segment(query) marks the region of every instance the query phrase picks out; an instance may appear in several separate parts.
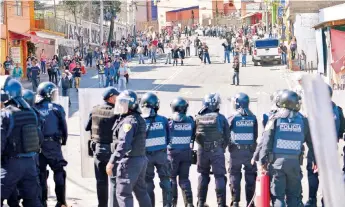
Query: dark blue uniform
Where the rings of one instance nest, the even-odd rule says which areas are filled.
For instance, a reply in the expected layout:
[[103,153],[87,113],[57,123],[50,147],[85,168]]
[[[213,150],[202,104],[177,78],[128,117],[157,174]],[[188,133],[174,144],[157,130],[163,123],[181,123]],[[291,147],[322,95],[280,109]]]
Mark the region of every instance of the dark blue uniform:
[[146,127],[144,119],[140,115],[139,113],[133,112],[132,114],[126,115],[121,117],[119,122],[114,125],[114,140],[116,140],[115,150],[111,157],[109,163],[116,165],[113,169],[113,175],[116,175],[116,197],[120,207],[134,207],[132,192],[134,192],[140,207],[152,207],[151,202],[146,188],[145,177],[148,160],[145,155],[145,147]]
[[[308,150],[307,159],[307,164],[309,192],[309,204],[306,204],[306,206],[311,206],[309,207],[316,206],[317,201],[316,197],[319,185],[318,173],[314,173],[312,167],[312,157]],[[332,107],[335,121],[336,131],[337,138],[340,139],[342,138],[344,131],[345,124],[343,110],[334,103],[332,103]],[[344,159],[344,164],[345,162],[345,157]],[[344,169],[344,173],[345,171],[345,166]],[[344,146],[344,150],[345,152],[345,148]]]
[[246,196],[247,206],[250,203],[254,195],[256,178],[257,174],[257,169],[256,165],[251,165],[251,160],[256,147],[256,140],[258,136],[258,126],[256,116],[252,114],[242,114],[239,111],[228,119],[230,126],[231,136],[231,140],[228,149],[230,153],[229,168],[230,188],[232,196],[232,203],[237,202],[235,203],[240,203],[241,189],[242,167],[243,165],[245,172],[246,190]]
[[224,153],[229,141],[230,136],[230,132],[229,125],[225,117],[217,112],[212,112],[207,109],[196,117],[196,140],[199,145],[197,155],[197,170],[200,174],[198,184],[198,203],[203,205],[206,201],[208,186],[210,179],[210,173],[211,167],[215,178],[217,201],[219,206],[225,206],[226,200],[226,179],[225,158]]
[[[95,106],[90,114],[89,119],[84,130],[91,131],[92,147],[94,158],[95,175],[96,179],[97,187],[98,207],[108,207],[108,176],[106,173],[106,166],[110,158],[111,154],[111,144],[113,141],[113,131],[112,129],[116,118],[114,114],[114,105],[109,103],[105,103],[102,105]],[[115,202],[112,206],[118,206],[116,199]]]
[[300,159],[303,152],[303,143],[306,142],[311,154],[312,160],[314,160],[314,156],[309,127],[307,119],[297,112],[288,111],[287,108],[279,111],[272,116],[267,125],[263,134],[262,147],[259,156],[259,164],[264,165],[269,164],[269,171],[271,182],[271,191],[273,206],[285,206],[285,201],[287,206],[299,206],[301,203],[301,197],[302,189],[301,182],[302,176],[300,164]]
[[30,68],[31,70],[31,78],[33,90],[35,93],[36,91],[40,81],[39,77],[40,73],[40,68],[38,66],[34,66]]
[[149,161],[147,166],[146,177],[146,181],[150,198],[151,198],[152,206],[155,206],[155,202],[154,187],[155,189],[154,180],[155,175],[154,168],[156,167],[158,175],[160,179],[160,187],[162,188],[163,198],[163,206],[171,204],[172,200],[172,191],[170,179],[170,165],[167,156],[167,144],[170,142],[169,137],[169,126],[167,118],[159,115],[155,115],[157,116],[145,118],[146,124],[147,135],[146,142],[146,155]]
[[67,163],[62,154],[61,145],[65,145],[67,140],[68,134],[67,129],[67,125],[65,117],[65,112],[62,106],[48,101],[42,101],[35,106],[45,120],[44,128],[43,133],[44,139],[41,148],[41,152],[39,156],[40,174],[40,178],[42,190],[42,198],[43,202],[47,200],[47,164],[54,171],[55,191],[57,199],[58,205],[66,205],[65,190],[65,185],[66,173],[64,169]]
[[37,167],[37,161],[36,157],[39,150],[39,142],[38,119],[35,113],[32,109],[20,109],[14,106],[8,106],[2,110],[1,113],[1,188],[1,200],[8,199],[14,191],[18,189],[20,194],[23,199],[23,206],[38,207],[42,206],[40,201],[41,189],[39,183],[39,177]]
[[189,204],[193,204],[193,197],[191,188],[191,184],[189,178],[189,172],[192,161],[192,152],[191,145],[194,141],[195,137],[195,125],[194,121],[191,117],[185,116],[180,120],[170,120],[169,125],[170,133],[169,131],[170,141],[168,147],[168,158],[170,162],[171,166],[172,197],[174,205],[178,204],[177,203],[178,192],[177,187],[177,175],[179,178],[179,184],[182,190],[182,194],[185,202],[185,205]]

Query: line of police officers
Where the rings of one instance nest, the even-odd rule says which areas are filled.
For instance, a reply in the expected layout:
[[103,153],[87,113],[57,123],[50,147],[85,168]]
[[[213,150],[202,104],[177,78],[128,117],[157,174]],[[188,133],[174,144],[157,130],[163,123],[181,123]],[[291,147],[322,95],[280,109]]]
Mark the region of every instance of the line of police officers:
[[47,180],[48,176],[47,165],[54,171],[55,191],[57,200],[56,207],[67,206],[66,201],[66,184],[65,186],[66,174],[64,168],[68,163],[63,157],[61,149],[61,145],[66,145],[68,135],[64,109],[59,104],[53,103],[58,97],[58,88],[52,83],[48,82],[44,82],[40,84],[37,90],[36,101],[34,92],[26,90],[23,94],[22,85],[18,81],[8,76],[0,76],[1,96],[1,206],[5,199],[10,207],[19,207],[20,200],[23,199],[22,205],[25,207],[46,207],[48,194],[47,185]]
[[[187,115],[188,103],[185,99],[178,97],[171,102],[172,116],[167,118],[158,114],[159,106],[159,99],[154,93],[146,93],[139,101],[134,91],[125,91],[119,94],[114,88],[107,88],[104,94],[105,104],[93,108],[85,130],[91,130],[92,140],[90,144],[95,160],[95,169],[99,207],[107,206],[108,197],[108,186],[106,172],[111,179],[110,207],[128,207],[133,206],[132,191],[137,198],[140,206],[155,206],[154,183],[155,167],[160,179],[164,207],[177,206],[178,184],[181,188],[184,201],[186,207],[193,207],[193,199],[189,174],[189,170],[192,163],[197,162],[197,170],[200,174],[197,189],[197,207],[207,206],[206,199],[211,173],[215,178],[217,202],[219,207],[226,207],[226,187],[225,150],[227,146],[230,153],[229,173],[231,196],[231,206],[239,206],[241,191],[242,166],[244,166],[246,186],[245,186],[247,206],[254,206],[253,200],[257,173],[256,160],[262,172],[267,172],[271,177],[271,193],[273,206],[303,206],[301,181],[302,177],[300,162],[303,152],[303,143],[306,142],[309,149],[308,162],[314,175],[317,168],[314,156],[310,133],[307,119],[300,113],[301,99],[295,92],[287,90],[280,90],[272,95],[272,110],[263,116],[263,123],[265,130],[261,139],[257,141],[258,135],[258,125],[256,116],[249,110],[249,96],[243,93],[236,94],[233,98],[235,112],[227,119],[219,112],[221,101],[219,94],[207,94],[203,100],[203,106],[194,119]],[[341,108],[332,103],[334,110],[336,126],[339,137],[344,133],[344,116]],[[197,152],[193,151],[194,140],[198,143]],[[315,198],[311,191],[309,201]],[[177,185],[177,176],[180,181]]]

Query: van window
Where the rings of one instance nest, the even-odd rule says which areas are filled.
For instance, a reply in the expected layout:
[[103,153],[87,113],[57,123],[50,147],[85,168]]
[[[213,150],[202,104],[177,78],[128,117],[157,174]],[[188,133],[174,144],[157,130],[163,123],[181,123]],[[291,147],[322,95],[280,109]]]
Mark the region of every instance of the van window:
[[262,48],[277,48],[279,45],[279,40],[275,39],[272,39],[268,40],[259,40],[255,41],[255,47],[259,49]]

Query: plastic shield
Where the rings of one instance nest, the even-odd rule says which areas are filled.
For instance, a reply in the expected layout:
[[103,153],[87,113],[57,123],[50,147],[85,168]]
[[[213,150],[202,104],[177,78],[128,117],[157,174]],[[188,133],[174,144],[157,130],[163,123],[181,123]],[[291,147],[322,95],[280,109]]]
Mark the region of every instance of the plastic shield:
[[65,112],[66,116],[66,120],[68,120],[69,116],[69,97],[61,96],[59,96],[57,102],[59,104],[62,106]]
[[[325,206],[339,207],[344,206],[345,200],[345,188],[338,159],[333,159],[338,157],[337,142],[335,127],[334,117],[331,105],[331,100],[327,86],[320,76],[304,76],[302,80],[304,90],[305,106],[310,124],[313,145],[319,171],[319,178],[323,188],[323,195]],[[343,98],[345,96],[339,96]]]
[[94,177],[94,163],[93,158],[88,155],[88,148],[89,150],[88,142],[90,139],[90,131],[85,131],[85,125],[88,119],[89,119],[89,115],[93,107],[104,102],[102,96],[104,88],[79,88],[79,97],[80,129],[80,133],[81,155],[81,170],[83,178],[89,178]]
[[257,95],[257,103],[256,101],[257,112],[256,114],[258,122],[259,128],[259,135],[261,135],[264,130],[263,121],[263,115],[271,110],[272,107],[271,94],[264,92],[258,92]]

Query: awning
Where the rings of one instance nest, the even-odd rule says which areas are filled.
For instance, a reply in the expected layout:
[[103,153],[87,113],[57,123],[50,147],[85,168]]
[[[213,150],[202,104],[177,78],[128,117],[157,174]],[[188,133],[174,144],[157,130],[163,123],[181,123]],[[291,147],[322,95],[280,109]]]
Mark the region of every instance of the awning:
[[244,18],[250,17],[259,13],[262,13],[260,12],[251,12],[249,13],[244,16],[240,17],[240,19],[246,19]]
[[15,32],[13,31],[9,31],[9,35],[11,39],[18,40],[30,40],[31,38],[30,34],[20,33]]
[[328,21],[320,23],[316,24],[318,25],[313,26],[314,29],[318,29],[323,27],[327,27],[336,26],[345,25],[345,19],[341,19],[343,20],[338,20]]

